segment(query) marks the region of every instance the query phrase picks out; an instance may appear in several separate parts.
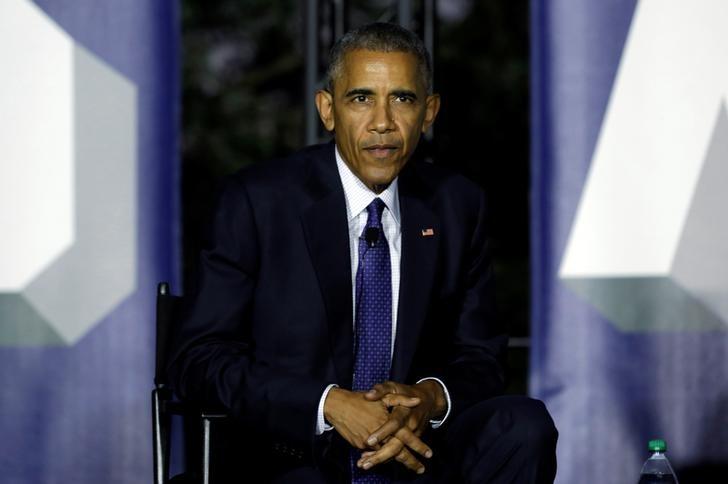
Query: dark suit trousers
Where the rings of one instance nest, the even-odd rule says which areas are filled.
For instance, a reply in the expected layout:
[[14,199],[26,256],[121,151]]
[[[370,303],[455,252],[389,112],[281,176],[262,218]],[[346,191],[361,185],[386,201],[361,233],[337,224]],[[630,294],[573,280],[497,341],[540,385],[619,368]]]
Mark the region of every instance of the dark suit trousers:
[[[393,482],[421,484],[492,483],[540,484],[553,482],[556,471],[556,457],[555,452],[558,433],[551,418],[542,402],[521,396],[500,396],[477,404],[446,423],[445,428],[428,433],[425,439],[434,449],[434,457],[424,463],[427,468],[425,474],[419,476],[404,469]],[[312,467],[300,467],[278,476],[272,482],[279,484],[307,483],[330,484],[318,470]]]

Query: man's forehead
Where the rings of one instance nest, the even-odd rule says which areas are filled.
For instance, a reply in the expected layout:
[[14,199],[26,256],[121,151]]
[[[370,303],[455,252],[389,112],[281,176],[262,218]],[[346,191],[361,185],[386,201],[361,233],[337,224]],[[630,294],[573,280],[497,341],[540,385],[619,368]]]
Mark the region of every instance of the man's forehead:
[[347,53],[344,58],[344,68],[338,80],[352,88],[352,84],[380,79],[396,80],[400,83],[412,85],[403,87],[415,88],[421,81],[416,55],[408,52],[396,51],[389,52],[366,50],[354,50]]

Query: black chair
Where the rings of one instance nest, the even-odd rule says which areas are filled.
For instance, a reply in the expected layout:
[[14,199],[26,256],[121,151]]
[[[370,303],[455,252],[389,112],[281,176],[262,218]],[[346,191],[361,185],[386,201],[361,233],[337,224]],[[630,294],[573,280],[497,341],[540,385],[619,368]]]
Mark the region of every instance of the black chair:
[[[154,484],[164,484],[171,482],[182,482],[210,484],[214,475],[211,469],[211,458],[212,436],[214,423],[227,420],[225,413],[207,411],[194,407],[176,399],[165,376],[165,369],[168,363],[170,343],[174,338],[175,326],[182,304],[182,298],[171,294],[168,283],[162,281],[158,286],[156,308],[156,350],[154,384],[152,395],[153,452],[154,464]],[[185,472],[169,480],[170,449],[170,441],[172,430],[172,416],[180,416],[184,425],[185,457]],[[199,455],[199,460],[194,460],[193,455]]]

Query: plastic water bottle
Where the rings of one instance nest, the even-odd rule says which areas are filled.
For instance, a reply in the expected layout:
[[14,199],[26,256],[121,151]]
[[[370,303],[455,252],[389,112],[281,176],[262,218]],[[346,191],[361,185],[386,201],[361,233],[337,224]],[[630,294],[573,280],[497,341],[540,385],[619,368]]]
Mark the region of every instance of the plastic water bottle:
[[678,484],[677,478],[665,454],[667,449],[665,441],[661,439],[649,440],[648,447],[649,451],[653,453],[649,459],[644,463],[638,484],[655,484],[670,483]]

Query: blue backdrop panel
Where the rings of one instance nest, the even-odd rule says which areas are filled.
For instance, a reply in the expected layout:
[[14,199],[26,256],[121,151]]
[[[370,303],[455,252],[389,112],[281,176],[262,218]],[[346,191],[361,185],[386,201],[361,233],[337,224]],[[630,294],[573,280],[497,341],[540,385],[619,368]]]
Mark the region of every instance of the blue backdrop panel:
[[[178,161],[179,35],[178,2],[171,0],[36,0],[7,0],[6,8],[20,13],[12,22],[30,22],[17,32],[40,32],[63,43],[72,63],[69,67],[48,53],[48,65],[58,66],[59,82],[69,82],[67,112],[38,113],[38,129],[43,130],[46,115],[71,124],[71,153],[59,153],[58,161],[70,159],[73,235],[68,245],[22,286],[1,288],[0,297],[0,478],[3,483],[137,483],[152,481],[150,394],[153,372],[155,286],[162,279],[178,287]],[[40,43],[18,38],[16,48],[33,56]],[[11,276],[29,264],[15,262],[3,253],[3,263]],[[23,162],[5,157],[3,171],[17,173],[11,165]],[[0,80],[0,90],[17,89],[4,74]],[[34,137],[19,132],[14,139]],[[43,219],[50,231],[57,225]],[[6,130],[13,120],[0,121]],[[34,142],[44,143],[42,131]],[[57,163],[52,160],[33,160],[37,163]],[[3,227],[8,235],[14,227]]]
[[[678,96],[663,95],[660,120],[686,115],[693,126],[706,124],[699,160],[677,160],[677,166],[702,166],[702,177],[683,177],[691,193],[689,209],[682,215],[667,216],[650,199],[633,205],[636,212],[652,214],[641,223],[670,225],[678,217],[679,240],[661,240],[654,247],[656,254],[664,243],[675,245],[674,260],[661,272],[613,270],[603,259],[614,254],[611,232],[620,232],[623,219],[588,219],[596,213],[584,205],[589,189],[609,184],[613,200],[592,200],[593,206],[607,207],[629,197],[639,200],[632,190],[662,181],[660,170],[652,171],[656,176],[635,180],[631,170],[617,171],[608,181],[598,180],[610,167],[594,168],[596,153],[612,153],[606,126],[612,108],[640,119],[649,119],[654,113],[642,111],[639,96],[632,105],[616,94],[620,78],[627,93],[633,79],[626,70],[640,64],[648,73],[643,75],[645,99],[670,91],[671,82],[687,78],[692,87],[680,95],[701,98],[711,89],[708,75],[692,76],[678,61],[681,43],[704,37],[708,49],[698,49],[684,59],[710,55],[714,47],[728,45],[722,32],[706,34],[707,22],[691,22],[689,14],[681,21],[662,22],[650,17],[657,11],[680,17],[674,9],[700,7],[708,20],[712,10],[726,22],[726,10],[717,2],[706,1],[694,3],[621,0],[602,2],[572,0],[532,0],[532,350],[530,368],[530,392],[547,403],[559,430],[557,483],[637,483],[650,438],[666,438],[668,455],[685,483],[704,466],[728,464],[728,322],[719,301],[728,299],[724,261],[708,251],[700,252],[690,240],[722,241],[708,246],[724,245],[725,231],[708,215],[727,199],[719,194],[702,200],[710,188],[711,169],[726,183],[726,169],[711,168],[711,154],[724,152],[728,133],[719,95],[704,112],[686,102],[686,111],[675,115]],[[676,52],[674,71],[667,75],[655,67],[654,78],[649,78],[652,64],[625,62],[628,49],[635,60],[648,51],[663,55],[665,44]],[[594,237],[581,247],[579,263],[565,264],[570,242],[576,244],[577,221],[603,237]],[[683,148],[686,139],[644,136],[624,142],[673,151]],[[641,25],[668,34],[647,36],[633,29],[639,17]],[[708,281],[713,292],[707,296],[690,284],[695,281]],[[628,160],[637,171],[643,163],[661,162],[642,159]],[[681,30],[676,42],[663,27]],[[639,259],[626,247],[623,260]],[[645,247],[637,234],[632,234],[635,247]],[[681,259],[697,262],[681,270]],[[704,124],[694,122],[706,112],[710,113]],[[712,66],[721,66],[725,60],[715,56]],[[617,167],[623,160],[603,158]],[[653,126],[641,126],[649,134]]]

